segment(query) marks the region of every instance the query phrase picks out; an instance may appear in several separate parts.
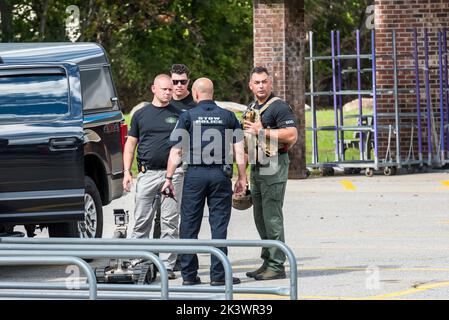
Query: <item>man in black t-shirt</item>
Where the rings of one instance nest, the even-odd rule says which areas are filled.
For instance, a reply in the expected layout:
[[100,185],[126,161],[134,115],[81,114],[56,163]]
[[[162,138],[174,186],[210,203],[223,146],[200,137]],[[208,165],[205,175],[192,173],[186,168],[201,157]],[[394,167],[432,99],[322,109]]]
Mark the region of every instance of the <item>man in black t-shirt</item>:
[[188,87],[190,81],[189,77],[190,73],[189,69],[183,64],[173,64],[170,71],[171,75],[172,82],[174,87],[171,103],[173,105],[182,111],[190,110],[196,106],[191,93],[189,92]]
[[[190,81],[189,77],[190,71],[186,65],[182,64],[172,64],[170,71],[171,77],[174,88],[172,98],[170,103],[177,108],[183,112],[191,109],[195,107],[196,105],[193,99],[191,92],[189,92],[188,87]],[[160,238],[160,218],[158,213],[155,219],[155,225],[154,229],[153,238]],[[179,271],[181,270],[179,255],[174,266],[174,271]],[[183,165],[183,170],[186,171],[186,165],[184,160]]]
[[[172,96],[173,86],[169,75],[157,75],[151,88],[154,95],[152,103],[145,106],[135,112],[131,120],[131,126],[125,147],[124,158],[125,176],[123,182],[124,189],[129,191],[132,184],[132,178],[131,169],[136,147],[139,172],[137,179],[135,201],[135,223],[132,238],[149,238],[154,216],[154,200],[166,178],[166,171],[170,148],[170,135],[178,120],[180,111],[169,103]],[[161,209],[161,239],[179,239],[179,202],[167,197],[162,200]],[[161,253],[160,256],[168,270],[170,279],[175,279],[173,269],[176,259],[176,254],[168,253]],[[173,182],[177,196],[179,200],[182,192],[183,171],[179,166],[173,176]]]
[[[288,176],[289,162],[288,147],[296,142],[298,136],[296,120],[292,110],[288,104],[279,98],[275,97],[272,92],[272,80],[266,68],[262,67],[257,67],[252,70],[249,86],[255,97],[255,101],[252,106],[255,113],[260,115],[260,119],[253,122],[245,119],[244,126],[245,132],[257,138],[263,153],[268,159],[268,169],[265,163],[261,163],[259,156],[256,162],[251,164],[250,184],[253,203],[253,210],[256,227],[262,239],[285,241],[282,209]],[[284,265],[285,259],[285,254],[277,248],[263,248],[261,255],[263,263],[259,269],[246,273],[247,276],[259,280],[281,279],[286,277]],[[267,144],[261,145],[261,141]]]

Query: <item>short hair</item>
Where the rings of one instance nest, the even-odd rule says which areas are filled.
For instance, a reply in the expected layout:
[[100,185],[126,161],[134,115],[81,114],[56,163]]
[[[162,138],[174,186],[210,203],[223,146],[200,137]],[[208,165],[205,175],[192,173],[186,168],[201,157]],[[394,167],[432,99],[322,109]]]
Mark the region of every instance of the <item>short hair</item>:
[[163,79],[165,79],[171,82],[171,77],[166,74],[160,74],[156,76],[153,81],[153,85],[157,84],[155,83]]
[[269,76],[270,76],[270,72],[269,74],[267,67],[257,66],[253,68],[250,74],[250,78],[252,78],[252,75],[256,73],[258,74],[265,73]]
[[186,65],[182,64],[173,64],[171,67],[170,73],[171,75],[176,74],[180,75],[185,73],[187,76],[188,78],[190,74],[190,71]]

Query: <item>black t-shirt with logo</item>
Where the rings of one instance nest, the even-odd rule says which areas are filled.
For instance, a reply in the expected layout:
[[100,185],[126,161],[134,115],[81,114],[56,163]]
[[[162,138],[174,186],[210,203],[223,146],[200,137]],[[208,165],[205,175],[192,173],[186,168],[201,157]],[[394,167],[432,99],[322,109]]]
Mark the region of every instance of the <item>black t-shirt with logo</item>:
[[176,100],[172,99],[170,103],[177,108],[183,112],[191,109],[195,107],[196,105],[193,99],[193,97],[191,93],[189,93],[186,97],[180,100]]
[[[264,128],[280,129],[281,128],[296,127],[296,119],[293,112],[291,108],[287,103],[282,100],[276,100],[263,112],[261,117],[262,123]],[[260,105],[256,102],[256,108],[262,108],[268,101],[274,97],[272,93],[264,104]]]
[[168,159],[171,146],[170,143],[170,134],[175,127],[181,112],[177,108],[170,104],[165,107],[156,107],[151,103],[136,112],[133,116],[131,122],[131,127],[128,135],[139,139],[137,151],[137,160],[140,162],[144,161],[152,170],[166,170]]

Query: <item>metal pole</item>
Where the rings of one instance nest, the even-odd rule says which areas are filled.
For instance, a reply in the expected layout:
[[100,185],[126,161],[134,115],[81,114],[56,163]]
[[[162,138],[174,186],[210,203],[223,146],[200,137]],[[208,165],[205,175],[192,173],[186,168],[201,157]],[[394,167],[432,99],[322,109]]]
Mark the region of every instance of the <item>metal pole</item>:
[[[18,291],[10,291],[8,292],[2,292],[0,296],[4,298],[25,299],[42,299],[47,300],[52,299],[65,300],[82,299],[89,298],[87,294],[83,292],[46,292],[32,291],[28,292]],[[124,292],[119,295],[117,293],[103,292],[100,291],[97,296],[97,299],[112,300],[150,300],[159,299],[159,295],[157,295],[145,292],[134,293],[130,292]],[[176,294],[171,297],[171,300],[199,300],[199,296],[193,296],[190,294]],[[201,297],[201,300],[222,300],[222,295],[214,295],[208,294]]]
[[[312,134],[312,163],[317,164],[319,160],[318,156],[317,121],[316,115],[316,111],[314,99],[314,60],[310,58],[310,71],[309,69],[310,75],[310,81],[311,103],[312,128],[313,129]],[[313,58],[313,33],[311,30],[309,33],[309,43],[310,57]]]
[[[44,283],[10,282],[0,282],[0,289],[9,290],[19,289],[28,290],[37,290],[41,289],[54,290],[65,290],[67,289],[66,285],[55,283]],[[105,291],[127,292],[131,291],[140,292],[160,292],[160,286],[156,285],[117,284],[97,284],[98,290]],[[281,296],[289,296],[289,287],[277,286],[279,287],[237,287],[233,289],[233,293],[254,294],[273,294]],[[223,293],[223,289],[218,287],[184,286],[170,286],[170,292],[183,293]],[[85,284],[79,284],[79,290],[85,290],[89,289],[89,286]]]
[[[359,110],[359,114],[358,125],[360,126],[362,125],[363,109],[362,105],[361,84],[361,61],[360,56],[361,52],[360,43],[360,30],[356,30],[356,39],[357,61],[357,80],[358,90]],[[359,133],[359,142],[360,160],[365,160],[364,155],[364,137],[365,133],[361,130]]]
[[421,103],[420,98],[421,100],[420,89],[420,76],[419,61],[418,44],[417,29],[415,28],[413,33],[414,39],[414,54],[415,68],[416,90],[416,100],[417,116],[418,138],[419,162],[421,166],[423,161],[422,139],[421,116]]
[[[340,126],[344,126],[343,107],[343,98],[341,94],[342,90],[343,90],[342,85],[342,75],[341,71],[342,69],[341,64],[341,60],[340,58],[341,54],[340,35],[340,31],[337,31],[336,36],[337,34],[337,61],[338,83],[338,93],[339,91],[338,100],[338,107],[340,119]],[[343,129],[340,133],[340,158],[343,162],[345,160],[345,156],[344,141],[345,133]]]
[[374,159],[375,169],[378,170],[379,161],[378,154],[378,138],[377,115],[377,86],[376,63],[376,43],[375,32],[374,28],[371,32],[372,67],[372,77],[373,99],[373,115],[374,137]]
[[0,238],[0,251],[3,244],[60,244],[64,245],[69,244],[76,244],[95,245],[99,244],[104,245],[118,245],[126,243],[126,245],[131,246],[141,245],[148,249],[148,246],[166,245],[175,246],[173,245],[186,246],[203,246],[226,247],[276,247],[285,253],[288,259],[290,266],[291,277],[290,281],[291,285],[291,299],[296,300],[297,298],[297,278],[298,274],[297,269],[297,263],[296,258],[292,250],[283,242],[275,240],[209,240],[187,239],[169,240],[151,239],[147,240],[141,239],[84,239],[62,238]]
[[445,161],[444,160],[445,154],[444,149],[445,151],[444,121],[445,117],[444,110],[444,97],[445,95],[443,91],[444,91],[443,76],[443,59],[442,36],[442,32],[438,31],[438,37],[439,65],[439,70],[440,92],[440,148],[441,162]]
[[449,149],[449,134],[447,128],[446,128],[449,123],[449,94],[448,90],[449,86],[448,67],[448,60],[447,53],[448,55],[447,40],[447,30],[445,27],[443,30],[443,44],[444,66],[444,88],[445,106],[446,110],[445,129],[444,131],[446,135],[446,151],[448,151]]
[[431,101],[430,90],[429,59],[429,47],[428,32],[427,27],[424,31],[424,37],[425,59],[425,76],[426,98],[426,102],[427,124],[427,130],[428,152],[428,165],[430,166],[432,163],[432,154],[433,152],[431,134]]
[[89,264],[81,259],[75,257],[65,256],[53,257],[55,256],[45,255],[42,254],[36,257],[27,256],[15,257],[13,255],[9,256],[0,256],[0,265],[6,266],[29,265],[68,265],[72,264],[76,265],[82,269],[86,275],[88,280],[89,288],[89,299],[94,301],[97,297],[97,292],[96,279],[93,271]]
[[335,161],[340,161],[339,157],[340,153],[339,148],[339,121],[338,117],[337,96],[337,85],[336,72],[335,49],[335,33],[333,29],[331,32],[331,39],[332,69],[333,91],[333,97],[335,124]]
[[399,113],[398,84],[398,69],[396,39],[396,30],[392,30],[392,34],[393,56],[394,80],[394,99],[395,117],[396,125],[395,123],[396,135],[396,161],[398,165],[398,168],[401,168],[401,157],[400,134],[400,117]]
[[[122,245],[117,244],[106,247],[104,243],[100,244],[85,245],[77,244],[33,244],[32,246],[34,250],[41,250],[42,252],[46,252],[46,250],[56,250],[74,252],[72,251],[77,251],[85,257],[83,253],[87,250],[96,251],[108,250],[109,252],[118,251],[122,251],[121,255],[123,258],[123,251],[135,252],[137,250],[147,250],[153,255],[151,252],[172,252],[185,254],[204,253],[209,253],[215,255],[223,265],[225,273],[225,280],[226,296],[228,300],[233,300],[233,295],[232,288],[233,284],[232,279],[232,269],[229,261],[226,255],[220,250],[214,247],[198,246],[194,246],[158,245],[146,245],[144,244],[128,245],[123,244],[125,239],[117,239],[122,241]],[[0,246],[0,250],[30,250],[30,244],[6,243],[2,243]],[[162,274],[167,275],[167,282],[168,278],[167,272],[162,264],[161,269],[158,268],[161,274],[161,283],[166,280],[162,278]],[[132,259],[132,254],[131,254],[124,256]]]
[[[12,244],[12,249],[5,249],[5,245],[0,245],[0,257],[5,255],[10,256],[36,256],[38,257],[42,255],[58,257],[67,255],[79,257],[86,259],[111,258],[144,258],[153,262],[156,266],[160,274],[161,286],[157,288],[161,290],[161,299],[168,300],[169,296],[168,281],[168,273],[160,258],[153,253],[145,251],[139,251],[131,249],[127,251],[108,251],[109,247],[99,251],[88,250],[90,251],[82,250],[75,250],[31,251],[29,247],[27,248],[20,244],[16,245]],[[94,280],[95,284],[96,280]]]
[[[358,57],[354,54],[350,55],[342,55],[341,54],[340,59],[345,60],[350,60],[355,59]],[[332,57],[330,56],[317,56],[313,57],[313,60],[332,60]],[[371,54],[362,54],[360,57],[363,59],[370,59],[372,58]],[[308,60],[312,59],[309,57],[304,58],[307,60]]]

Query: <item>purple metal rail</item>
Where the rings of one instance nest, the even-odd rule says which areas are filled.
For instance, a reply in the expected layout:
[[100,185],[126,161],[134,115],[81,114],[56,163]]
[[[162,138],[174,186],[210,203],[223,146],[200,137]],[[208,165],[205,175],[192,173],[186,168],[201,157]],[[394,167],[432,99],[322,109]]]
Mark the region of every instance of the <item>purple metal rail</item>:
[[427,131],[428,153],[428,164],[431,165],[432,161],[432,157],[433,149],[431,135],[431,100],[429,78],[429,46],[428,31],[427,27],[424,31],[424,37],[425,59],[425,77],[426,97],[426,101],[427,123]]
[[[446,114],[445,125],[449,124],[449,95],[448,91],[449,85],[448,80],[448,63],[447,52],[448,54],[447,45],[447,31],[445,27],[443,30],[443,44],[444,66],[444,92],[445,104]],[[448,130],[446,127],[444,131],[446,135],[446,151],[448,151],[449,149],[449,137]]]
[[422,164],[423,156],[422,139],[421,116],[421,109],[420,78],[419,57],[418,48],[418,44],[417,29],[415,28],[413,33],[414,39],[414,54],[415,68],[416,90],[416,96],[417,102],[416,106],[417,110],[417,116],[418,138],[418,147],[419,159],[421,166]]
[[[357,63],[357,78],[358,92],[359,108],[359,112],[358,125],[361,126],[362,124],[363,111],[362,106],[361,83],[361,61],[360,56],[361,52],[360,45],[360,30],[356,30],[356,41]],[[364,137],[365,133],[361,130],[359,133],[359,142],[360,160],[365,160],[364,157]]]
[[319,163],[318,152],[318,143],[317,128],[316,109],[314,99],[314,71],[313,48],[313,33],[311,30],[309,33],[309,39],[310,63],[310,79],[311,101],[312,124],[312,132],[312,150],[313,148],[312,160],[313,164]]
[[377,171],[378,168],[378,139],[377,116],[377,92],[376,59],[376,45],[375,30],[371,30],[372,62],[372,78],[373,100],[373,115],[374,137],[374,162]]
[[443,35],[441,31],[439,31],[438,34],[438,41],[439,63],[439,70],[440,92],[440,148],[441,160],[444,160],[445,141],[444,130],[444,121],[445,117],[444,108],[444,100],[445,93],[444,95],[443,72],[443,54],[442,41]]
[[335,154],[336,158],[335,159],[336,161],[340,161],[340,156],[339,158],[340,153],[339,148],[340,143],[339,142],[339,122],[338,118],[337,97],[337,85],[336,68],[335,45],[335,32],[333,29],[331,32],[331,41],[332,67],[333,89],[334,114],[335,116]]
[[[339,114],[340,126],[344,126],[343,107],[343,97],[341,93],[342,89],[342,73],[341,60],[340,58],[341,54],[340,35],[340,31],[336,31],[337,39],[337,61],[338,83],[338,90],[340,93],[338,97],[338,106]],[[340,155],[340,159],[344,161],[345,159],[345,154],[344,145],[345,133],[343,129],[340,133],[340,146],[339,146],[341,154]]]
[[393,58],[393,77],[394,82],[393,93],[394,99],[395,119],[396,141],[396,159],[395,159],[398,164],[398,168],[400,168],[402,160],[401,159],[401,153],[400,134],[401,130],[400,129],[400,116],[399,109],[398,86],[398,68],[397,49],[396,34],[396,30],[392,29],[392,36]]

